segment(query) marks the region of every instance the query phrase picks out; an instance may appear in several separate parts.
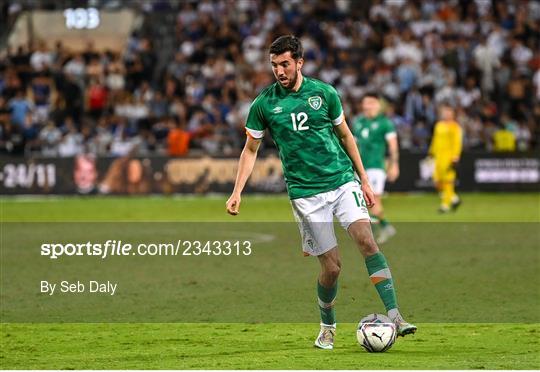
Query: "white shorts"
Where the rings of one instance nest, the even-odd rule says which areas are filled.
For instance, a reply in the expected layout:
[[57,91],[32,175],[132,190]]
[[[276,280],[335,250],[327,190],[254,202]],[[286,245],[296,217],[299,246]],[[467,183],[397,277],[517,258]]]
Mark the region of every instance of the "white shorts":
[[345,184],[336,189],[304,198],[300,198],[291,200],[294,215],[300,230],[302,241],[303,252],[309,255],[318,256],[337,246],[337,240],[335,236],[333,221],[334,215],[346,231],[350,225],[355,221],[364,219],[369,220],[369,213],[361,190],[360,185],[356,180]]
[[384,192],[386,177],[386,172],[382,169],[375,168],[366,169],[367,176],[373,191],[375,195],[382,195]]

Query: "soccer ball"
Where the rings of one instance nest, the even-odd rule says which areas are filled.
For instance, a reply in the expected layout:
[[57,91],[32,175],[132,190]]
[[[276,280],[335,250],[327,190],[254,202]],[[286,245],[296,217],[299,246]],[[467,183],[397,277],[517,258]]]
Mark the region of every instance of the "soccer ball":
[[357,329],[357,339],[360,345],[369,352],[384,352],[391,348],[396,339],[397,333],[395,324],[387,316],[379,314],[371,314],[361,319]]

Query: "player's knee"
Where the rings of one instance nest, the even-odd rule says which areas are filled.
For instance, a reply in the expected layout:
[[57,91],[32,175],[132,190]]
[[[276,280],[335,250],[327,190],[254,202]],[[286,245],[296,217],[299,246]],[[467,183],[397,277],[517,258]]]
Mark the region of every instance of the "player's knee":
[[364,256],[368,256],[376,253],[380,250],[379,249],[375,241],[372,236],[367,236],[360,238],[357,242]]
[[341,269],[341,264],[339,264],[335,263],[335,264],[330,265],[325,268],[325,274],[330,278],[333,280],[337,280],[339,276]]

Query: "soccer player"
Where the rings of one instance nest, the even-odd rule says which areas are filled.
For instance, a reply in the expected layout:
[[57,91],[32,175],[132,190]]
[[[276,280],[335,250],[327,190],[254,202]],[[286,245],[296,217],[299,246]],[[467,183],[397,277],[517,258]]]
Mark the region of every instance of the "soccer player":
[[434,131],[429,151],[429,156],[433,157],[435,166],[433,176],[434,183],[441,196],[441,203],[439,209],[439,213],[446,213],[451,210],[455,211],[461,203],[461,200],[455,192],[456,168],[461,155],[462,145],[462,130],[459,124],[455,120],[455,111],[450,105],[444,104],[440,108],[440,120],[435,125]]
[[[371,209],[372,221],[380,225],[376,239],[377,243],[382,244],[396,234],[396,230],[385,218],[382,200],[386,179],[393,183],[399,176],[399,153],[397,136],[394,123],[382,113],[379,97],[374,93],[366,93],[362,100],[362,115],[355,120],[352,126],[352,133],[354,134],[369,181],[372,186],[374,194],[374,205]],[[387,148],[389,153],[388,168],[386,168],[386,158]]]
[[[321,267],[317,283],[318,302],[321,318],[321,328],[314,345],[323,349],[332,349],[336,327],[334,304],[337,292],[337,280],[340,272],[341,262],[332,222],[334,215],[353,239],[364,257],[370,278],[383,302],[390,318],[395,322],[400,335],[414,333],[417,328],[403,319],[399,311],[391,273],[384,255],[380,251],[372,236],[367,206],[372,206],[374,197],[353,137],[346,123],[338,94],[333,87],[318,80],[302,76],[303,48],[298,38],[289,35],[277,38],[272,44],[269,51],[272,70],[277,81],[263,90],[251,105],[246,124],[247,139],[239,160],[238,171],[234,189],[226,204],[227,212],[232,215],[238,215],[241,201],[241,193],[253,169],[260,143],[266,129],[270,132],[278,149],[294,214],[300,229],[304,254],[318,257]],[[358,174],[362,184],[355,180],[354,169]]]

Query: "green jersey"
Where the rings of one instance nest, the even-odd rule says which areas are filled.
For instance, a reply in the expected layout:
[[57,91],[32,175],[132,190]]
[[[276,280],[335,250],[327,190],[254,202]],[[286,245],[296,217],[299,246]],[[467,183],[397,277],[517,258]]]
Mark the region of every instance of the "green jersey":
[[262,138],[266,129],[268,129],[278,149],[290,199],[306,197],[335,189],[346,183],[354,180],[352,163],[334,132],[334,126],[343,123],[343,110],[338,94],[332,86],[316,79],[304,77],[300,89],[296,92],[285,89],[277,82],[264,89],[252,103],[246,123],[246,129],[249,135],[255,138]]
[[356,139],[365,169],[385,169],[385,161],[387,146],[387,140],[397,135],[396,134],[395,127],[391,120],[382,114],[370,119],[364,116],[357,117],[352,126],[352,132]]

